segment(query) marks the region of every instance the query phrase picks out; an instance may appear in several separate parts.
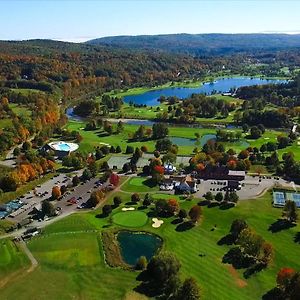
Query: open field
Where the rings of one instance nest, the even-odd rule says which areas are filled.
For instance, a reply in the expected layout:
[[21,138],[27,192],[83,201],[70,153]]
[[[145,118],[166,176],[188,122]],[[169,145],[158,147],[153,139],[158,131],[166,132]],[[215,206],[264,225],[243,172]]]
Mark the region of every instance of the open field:
[[[296,235],[300,230],[299,226],[273,233],[267,228],[281,216],[281,209],[276,209],[271,206],[271,194],[267,193],[259,199],[242,201],[234,209],[222,210],[218,207],[208,208],[203,206],[203,218],[199,225],[187,231],[176,231],[177,225],[171,223],[175,218],[166,218],[163,225],[158,229],[151,228],[151,221],[138,229],[156,233],[164,239],[164,249],[174,252],[182,262],[182,277],[191,276],[195,277],[201,286],[204,299],[244,299],[249,300],[258,299],[275,285],[276,274],[280,268],[285,266],[300,270],[299,251],[299,245],[296,241]],[[81,298],[90,299],[97,297],[101,299],[121,299],[140,283],[135,280],[137,273],[123,270],[110,268],[105,265],[102,248],[98,239],[99,233],[107,227],[113,228],[114,226],[109,217],[99,218],[99,210],[93,212],[76,214],[48,226],[45,230],[46,236],[36,237],[29,243],[29,247],[33,254],[38,260],[41,266],[30,274],[11,283],[0,291],[0,298],[11,299],[16,295],[16,290],[23,295],[23,299],[33,298],[37,295],[33,283],[36,278],[44,279],[37,289],[41,289],[40,299],[55,299],[60,291],[61,299]],[[235,270],[229,265],[221,263],[222,259],[230,247],[225,245],[220,246],[216,243],[228,233],[231,223],[236,218],[245,218],[248,224],[273,245],[275,252],[274,262],[267,269],[260,272],[247,279],[243,277],[243,270]],[[123,201],[122,205],[114,210],[113,214],[120,212],[124,204],[130,200],[130,193],[117,192]],[[180,201],[181,208],[188,209],[198,201]],[[116,193],[111,193],[108,201],[111,202]],[[159,194],[155,194],[155,198],[160,198]],[[81,232],[95,230],[99,232]],[[143,210],[146,214],[149,209]]]

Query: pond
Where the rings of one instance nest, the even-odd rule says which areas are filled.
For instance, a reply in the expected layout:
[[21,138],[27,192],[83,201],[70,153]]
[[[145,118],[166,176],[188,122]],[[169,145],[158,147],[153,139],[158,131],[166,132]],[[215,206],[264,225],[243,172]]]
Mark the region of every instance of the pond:
[[176,145],[181,146],[202,146],[206,144],[208,140],[216,140],[216,135],[212,134],[206,134],[202,136],[198,142],[196,139],[195,139],[180,137],[170,137],[171,142]]
[[148,261],[155,255],[162,245],[162,239],[156,235],[148,233],[140,232],[124,231],[120,231],[117,235],[117,239],[119,243],[122,257],[125,263],[130,264],[128,265],[134,266],[139,258],[142,256],[146,257]]
[[128,103],[130,101],[137,104],[145,104],[149,106],[154,106],[159,104],[157,100],[161,96],[163,95],[167,97],[170,96],[176,96],[182,99],[189,97],[191,94],[196,93],[206,94],[209,95],[215,92],[220,93],[228,92],[232,88],[238,88],[244,86],[261,85],[275,83],[284,83],[288,82],[284,80],[266,79],[257,78],[239,77],[234,77],[232,78],[228,78],[220,79],[211,83],[205,83],[196,88],[176,87],[170,87],[162,89],[150,91],[141,94],[126,96],[124,97],[124,101]]
[[[170,137],[171,142],[176,145],[181,146],[199,146],[203,147],[209,140],[213,140],[216,141],[217,139],[215,134],[205,134],[199,139],[201,140],[197,142],[197,140],[195,139],[180,137]],[[227,147],[236,147],[245,148],[249,147],[250,144],[245,140],[241,140],[233,142],[228,142],[226,143]]]

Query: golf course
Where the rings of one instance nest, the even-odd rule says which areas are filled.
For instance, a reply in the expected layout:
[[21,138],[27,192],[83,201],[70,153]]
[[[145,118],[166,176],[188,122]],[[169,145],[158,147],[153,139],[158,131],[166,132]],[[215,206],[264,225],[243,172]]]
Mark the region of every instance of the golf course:
[[[22,291],[23,299],[33,299],[36,294],[36,286],[35,282],[39,282],[40,297],[50,299],[93,298],[108,299],[144,299],[131,292],[139,283],[136,279],[138,272],[112,268],[106,264],[101,237],[101,231],[125,229],[143,231],[156,234],[163,239],[163,249],[173,252],[179,259],[182,265],[182,276],[194,276],[199,283],[203,292],[203,299],[258,299],[275,285],[276,274],[281,267],[287,267],[300,268],[300,263],[298,258],[300,225],[274,233],[268,229],[281,215],[281,210],[271,207],[271,195],[268,191],[262,198],[240,201],[236,207],[223,210],[219,206],[211,207],[203,206],[203,215],[200,222],[192,228],[184,230],[174,221],[176,217],[163,218],[164,223],[158,228],[152,228],[149,216],[152,210],[151,205],[147,207],[131,203],[129,207],[134,207],[135,211],[121,211],[130,201],[130,193],[120,191],[111,193],[107,203],[113,203],[113,197],[118,196],[122,198],[122,204],[114,209],[110,216],[103,217],[98,210],[85,213],[77,213],[46,227],[41,235],[28,242],[28,247],[39,263],[38,267],[33,271],[25,276],[17,276],[13,281],[2,288],[0,292],[0,299],[14,299],[17,291]],[[274,247],[275,253],[273,262],[264,270],[246,279],[243,275],[244,269],[235,270],[230,264],[222,263],[222,258],[231,247],[226,245],[218,245],[218,241],[228,234],[232,221],[237,218],[244,218],[251,227]],[[13,264],[17,270],[24,267],[24,257],[20,263],[20,258],[11,242],[2,242],[1,254],[1,279],[4,279],[3,266]],[[199,199],[180,201],[181,208],[188,209],[199,202]],[[169,196],[165,194],[165,199],[170,197],[180,200],[179,196]],[[154,195],[156,199],[161,197],[159,193]],[[133,295],[137,298],[125,298]]]

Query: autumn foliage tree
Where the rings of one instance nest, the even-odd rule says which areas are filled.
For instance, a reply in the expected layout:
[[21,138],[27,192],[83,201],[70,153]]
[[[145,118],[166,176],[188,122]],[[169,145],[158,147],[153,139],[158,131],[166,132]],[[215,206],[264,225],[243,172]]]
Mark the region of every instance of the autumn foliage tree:
[[196,223],[199,221],[202,214],[202,210],[200,206],[196,205],[192,207],[189,212],[189,216],[191,220],[191,222],[195,224]]
[[167,203],[169,213],[173,215],[177,213],[178,213],[178,212],[180,208],[178,201],[175,199],[169,199]]
[[295,270],[291,268],[286,267],[281,269],[280,269],[278,273],[277,272],[276,282],[279,287],[283,287],[287,286],[290,280],[291,280],[295,273]]
[[120,178],[118,174],[114,173],[113,172],[110,176],[109,180],[111,185],[117,186],[119,184]]
[[54,186],[52,189],[52,199],[58,199],[61,195],[61,191],[59,186]]

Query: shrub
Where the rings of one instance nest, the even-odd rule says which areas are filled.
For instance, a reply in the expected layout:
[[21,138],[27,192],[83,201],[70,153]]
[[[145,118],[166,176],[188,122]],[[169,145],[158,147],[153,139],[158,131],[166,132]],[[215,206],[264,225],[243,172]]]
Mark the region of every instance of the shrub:
[[147,258],[145,256],[141,256],[137,261],[135,268],[138,270],[145,270],[147,267]]

